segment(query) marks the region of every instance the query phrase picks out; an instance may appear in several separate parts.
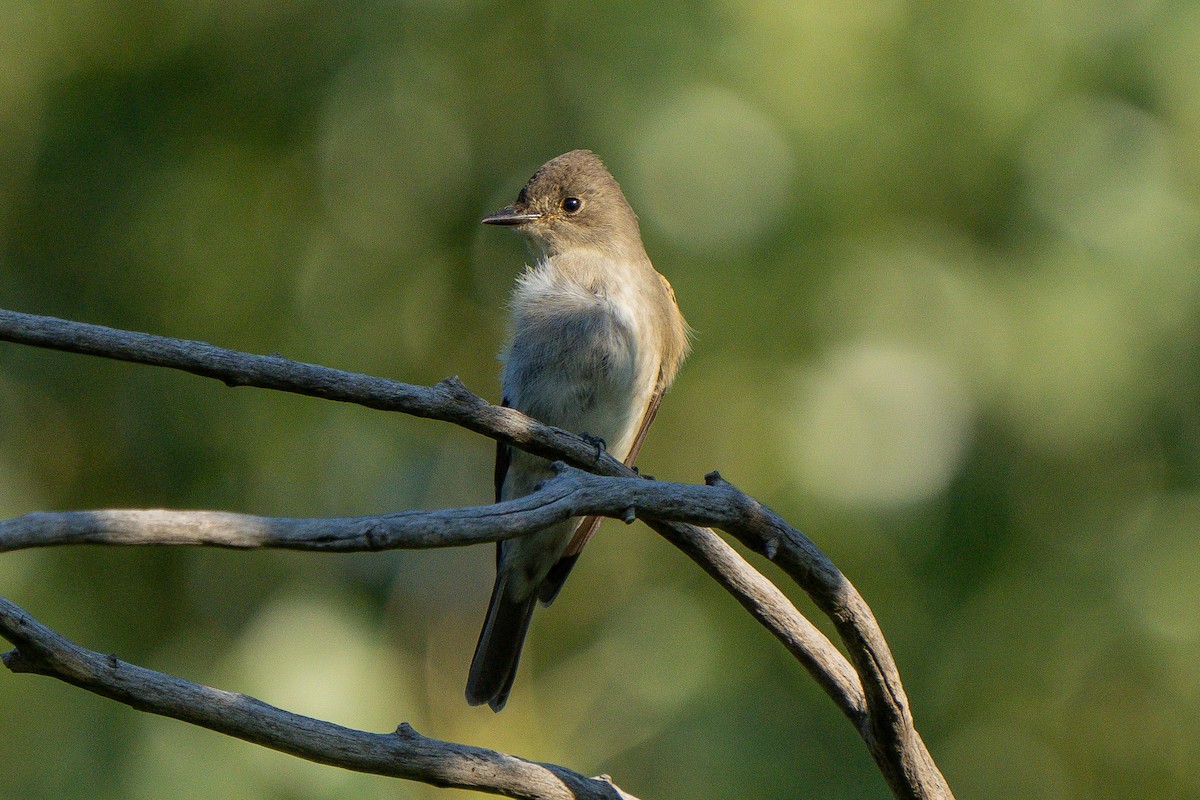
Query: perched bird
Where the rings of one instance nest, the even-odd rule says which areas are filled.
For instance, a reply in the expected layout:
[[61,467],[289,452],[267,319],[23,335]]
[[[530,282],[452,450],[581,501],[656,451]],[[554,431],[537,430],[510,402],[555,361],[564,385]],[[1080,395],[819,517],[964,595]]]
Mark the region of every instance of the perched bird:
[[[689,329],[678,308],[669,282],[655,270],[643,248],[637,218],[617,183],[595,153],[577,149],[546,162],[528,181],[513,204],[483,218],[483,224],[511,226],[528,239],[536,261],[520,276],[510,303],[512,338],[503,358],[503,403],[545,423],[588,437],[630,466],[688,349]],[[496,581],[468,677],[466,696],[471,706],[486,703],[497,713],[505,706],[514,679],[522,646],[536,602],[551,603],[600,519],[571,519],[526,536],[498,543]],[[547,461],[499,443],[495,469],[496,502],[526,495],[553,474]]]

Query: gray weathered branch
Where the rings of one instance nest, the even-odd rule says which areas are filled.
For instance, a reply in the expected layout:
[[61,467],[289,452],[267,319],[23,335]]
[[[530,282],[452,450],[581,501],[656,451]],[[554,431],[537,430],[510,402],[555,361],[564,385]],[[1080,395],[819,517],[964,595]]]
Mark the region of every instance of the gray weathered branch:
[[[561,460],[595,473],[628,479],[603,483],[569,470],[520,505],[401,514],[353,520],[271,520],[240,518],[252,523],[240,533],[234,531],[239,515],[196,516],[204,512],[82,512],[82,516],[31,515],[4,524],[13,542],[68,536],[92,542],[104,532],[128,543],[145,543],[148,536],[164,543],[249,547],[247,537],[283,537],[269,546],[334,550],[410,546],[436,546],[504,538],[545,524],[545,519],[591,514],[628,518],[630,509],[695,561],[789,649],[853,722],[897,798],[952,798],[949,789],[915,729],[894,660],[866,602],[814,543],[763,506],[712,474],[707,488],[633,480],[630,470],[572,434],[539,423],[512,410],[489,405],[452,378],[431,387],[419,387],[269,356],[244,354],[209,345],[0,310],[0,339],[183,370],[237,385],[270,388],[451,422],[542,456]],[[690,523],[719,526],[782,567],[834,622],[854,668],[787,598],[711,530]],[[192,514],[181,528],[165,531],[171,513]],[[47,532],[57,522],[69,526],[62,535]]]
[[210,688],[128,663],[111,656],[87,650],[41,624],[17,606],[0,597],[0,633],[18,648],[2,655],[3,662],[11,671],[48,675],[139,709],[181,720],[306,759],[351,770],[425,782],[436,786],[472,789],[532,800],[637,800],[603,778],[588,778],[558,766],[531,762],[495,751],[423,737],[405,723],[388,734],[359,731],[281,710],[249,696]]
[[[142,545],[203,545],[237,548],[272,548],[350,552],[471,545],[524,535],[574,516],[608,516],[632,522],[635,517],[724,528],[733,525],[747,497],[729,483],[712,487],[592,475],[556,461],[557,475],[532,494],[505,502],[483,506],[431,511],[412,511],[373,517],[333,518],[273,518],[213,511],[115,510],[33,513],[0,522],[0,551],[69,544]],[[860,680],[842,654],[776,589],[719,538],[701,536],[693,546],[699,547],[715,578],[732,587],[751,613],[770,622],[769,626],[857,726],[866,718],[866,705]]]
[[628,475],[634,474],[605,452],[597,459],[596,448],[571,433],[539,423],[515,410],[491,405],[469,391],[456,377],[448,378],[429,388],[295,361],[276,355],[259,355],[230,350],[209,344],[0,309],[0,341],[4,341],[173,369],[216,379],[232,387],[245,386],[272,389],[453,423],[489,437],[509,442],[526,451],[605,474]]

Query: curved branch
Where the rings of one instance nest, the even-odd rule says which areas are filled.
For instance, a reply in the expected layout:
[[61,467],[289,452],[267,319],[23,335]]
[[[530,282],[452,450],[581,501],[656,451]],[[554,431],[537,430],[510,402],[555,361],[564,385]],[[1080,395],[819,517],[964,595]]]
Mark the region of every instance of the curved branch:
[[293,393],[452,423],[486,436],[516,445],[522,450],[604,474],[627,475],[635,474],[605,452],[598,456],[595,447],[572,433],[541,423],[513,409],[491,405],[471,392],[455,377],[444,379],[434,386],[424,387],[291,360],[278,355],[258,355],[218,347],[204,342],[179,339],[0,309],[0,340],[178,370],[219,380],[232,387],[249,386]]
[[48,675],[141,710],[179,719],[187,722],[309,760],[352,770],[418,781],[438,786],[470,789],[530,800],[636,800],[605,779],[586,777],[555,765],[535,763],[491,750],[426,738],[404,723],[389,735],[360,731],[288,712],[246,695],[214,689],[128,663],[83,648],[40,623],[10,601],[0,597],[0,634],[17,648],[0,656],[11,671]]
[[731,502],[741,506],[737,489],[596,476],[555,461],[557,474],[530,495],[496,504],[434,511],[412,511],[372,517],[332,518],[272,518],[212,511],[110,510],[35,513],[0,521],[0,551],[71,544],[140,545],[204,545],[246,549],[267,548],[352,552],[468,545],[525,535],[571,517],[608,516],[631,522],[639,516],[662,528],[661,533],[692,557],[783,643],[858,727],[865,718],[866,704],[861,684],[851,665],[830,641],[772,584],[713,532],[688,523],[726,527],[734,521]]
[[866,696],[867,713],[860,723],[859,732],[896,797],[917,800],[952,798],[952,792],[917,732],[894,658],[874,615],[859,592],[815,543],[772,511],[713,472],[706,476],[707,485],[721,490],[728,501],[729,517],[717,525],[759,554],[778,564],[834,623],[861,680]]
[[[902,798],[949,798],[953,796],[916,731],[896,666],[876,621],[865,601],[815,544],[774,514],[712,473],[708,495],[693,492],[697,487],[661,484],[667,506],[643,510],[653,528],[695,560],[763,624],[798,658],[855,724],[895,795]],[[597,474],[630,478],[635,474],[607,454],[597,455],[593,446],[565,431],[544,425],[511,409],[492,406],[468,391],[455,377],[431,387],[419,387],[270,356],[251,355],[206,344],[0,310],[0,339],[15,342],[177,369],[222,380],[229,385],[269,388],[450,422],[541,456],[560,459]],[[530,508],[475,510],[476,519],[448,521],[454,511],[413,513],[347,521],[290,521],[303,539],[271,546],[334,549],[347,546],[330,536],[330,523],[355,525],[356,548],[373,549],[389,546],[390,526],[426,524],[428,544],[406,546],[439,546],[462,542],[447,526],[465,524],[474,542],[521,534],[506,526],[517,518],[496,521],[496,515],[526,513],[526,524],[539,515],[597,514],[630,519],[655,484],[633,479],[622,483],[620,507],[583,507],[578,495],[536,500]],[[834,622],[858,674],[786,597],[714,533],[689,522],[717,525],[781,566]],[[244,548],[244,536],[232,531],[233,514],[223,520],[194,518],[174,543],[208,543]],[[64,520],[89,542],[97,524],[116,524],[117,519],[79,516]],[[31,514],[18,526],[25,534],[54,520]],[[697,512],[716,495],[727,501],[715,516]],[[278,533],[279,521],[259,521],[259,532]],[[207,534],[223,541],[199,542]]]
[[[555,477],[526,497],[486,506],[342,519],[267,518],[218,512],[122,511],[39,513],[0,522],[0,550],[71,543],[138,544],[185,544],[349,551],[465,545],[524,535],[568,518],[593,515],[620,518],[628,522],[640,516],[704,568],[783,643],[854,723],[899,796],[929,797],[937,794],[910,793],[913,774],[927,778],[914,785],[945,785],[914,727],[895,663],[872,612],[857,591],[814,543],[770,510],[712,472],[704,486],[591,475],[558,462]],[[835,623],[855,668],[777,589],[722,540],[698,525],[718,527],[738,537],[743,543],[780,565]]]

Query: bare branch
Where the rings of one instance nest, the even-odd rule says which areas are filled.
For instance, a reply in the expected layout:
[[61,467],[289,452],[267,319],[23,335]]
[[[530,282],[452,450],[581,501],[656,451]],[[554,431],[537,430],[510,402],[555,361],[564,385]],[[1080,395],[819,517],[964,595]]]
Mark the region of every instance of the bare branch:
[[0,309],[0,341],[4,341],[173,369],[223,381],[231,387],[248,386],[288,392],[453,423],[486,436],[513,444],[521,449],[603,474],[632,475],[632,471],[604,452],[598,458],[596,448],[571,433],[541,423],[514,410],[489,404],[469,391],[456,377],[448,378],[429,388],[295,361],[276,355],[257,355],[218,347],[204,342],[179,339]]
[[[574,487],[557,478],[535,495],[510,505],[343,520],[268,520],[230,515],[193,516],[180,528],[166,533],[163,514],[204,512],[81,512],[73,516],[32,515],[2,524],[0,549],[65,541],[104,541],[103,535],[129,543],[144,543],[147,536],[178,544],[215,544],[231,547],[273,546],[323,550],[437,546],[506,538],[569,516],[600,515],[626,519],[640,512],[652,527],[705,569],[791,651],[854,723],[897,798],[951,798],[950,791],[916,731],[893,658],[869,607],[850,583],[812,542],[770,511],[712,473],[708,489],[635,480],[600,483],[576,473]],[[539,423],[513,410],[489,405],[451,377],[432,387],[419,387],[269,356],[248,355],[210,345],[0,310],[0,339],[177,369],[220,379],[232,386],[259,386],[447,421],[545,457],[556,458],[600,475],[632,478],[631,470],[572,434]],[[835,623],[854,668],[777,589],[709,529],[694,526],[693,522],[720,527],[781,566]],[[59,523],[67,525],[63,534],[46,532]]]
[[187,722],[309,760],[356,771],[396,777],[446,787],[470,789],[530,800],[636,800],[605,779],[585,777],[559,766],[532,762],[491,750],[426,738],[404,723],[389,735],[359,731],[280,710],[249,696],[210,688],[128,663],[85,649],[46,627],[9,601],[0,597],[0,634],[17,648],[1,656],[9,670],[50,676],[142,710]]
[[[913,786],[909,773],[933,776],[933,786],[942,779],[915,731],[896,666],[871,611],[858,593],[817,546],[771,511],[713,473],[707,486],[594,476],[558,463],[558,474],[530,496],[487,506],[343,519],[274,519],[216,512],[112,511],[41,513],[0,522],[0,550],[63,543],[183,544],[351,551],[460,545],[523,535],[567,518],[594,515],[626,519],[643,518],[692,557],[776,635],[851,719],[886,773],[894,773],[898,788]],[[836,623],[858,674],[826,638],[768,581],[717,536],[695,524],[722,528],[780,565]],[[901,794],[897,796],[935,797],[939,794]]]
[[662,534],[690,555],[786,646],[858,727],[862,725],[867,709],[860,681],[846,658],[808,621],[780,591],[716,535],[693,524],[724,527],[732,524],[731,499],[741,505],[741,493],[732,487],[714,487],[595,476],[556,461],[557,475],[530,495],[498,504],[434,511],[413,511],[373,517],[335,518],[271,518],[223,512],[148,510],[109,510],[62,512],[40,512],[0,521],[0,551],[67,544],[148,545],[202,545],[239,548],[272,548],[350,552],[468,545],[524,535],[574,516],[607,516],[631,521],[638,516],[656,523],[694,523],[662,526]]
[[705,479],[711,487],[723,489],[730,517],[716,524],[755,551],[776,563],[811,597],[816,605],[833,621],[857,671],[866,694],[867,714],[859,731],[896,797],[926,800],[952,798],[951,791],[916,730],[897,666],[872,611],[853,585],[812,541],[772,511],[712,472]]
[[[512,409],[490,405],[467,390],[456,378],[449,378],[432,387],[415,386],[270,356],[251,355],[206,344],[0,309],[0,340],[176,369],[224,381],[227,385],[269,388],[450,422],[539,455],[559,459],[594,473],[631,478],[637,473],[574,435],[540,423]],[[844,658],[777,588],[751,568],[735,551],[713,534],[682,523],[664,522],[653,527],[684,551],[727,590],[796,657],[857,725],[865,708],[861,691]],[[232,516],[217,515],[193,519],[182,530],[169,534],[185,545],[190,536],[221,535],[220,546],[242,547],[246,532],[261,534],[279,530],[278,522],[245,517],[249,531],[235,532]],[[380,517],[367,522],[350,520],[307,521],[292,527],[308,529],[296,535],[319,543],[327,537],[329,526],[356,525],[364,549],[380,549]],[[78,516],[65,520],[83,541],[89,541],[98,519]],[[57,521],[30,515],[18,524],[28,535],[39,526]],[[438,525],[439,536],[451,537],[448,526]],[[406,514],[385,518],[399,524]],[[489,518],[496,513],[491,507],[480,516]],[[323,544],[322,549],[335,549],[342,545]],[[150,517],[142,517],[142,525],[153,524]],[[141,535],[129,529],[126,536]]]

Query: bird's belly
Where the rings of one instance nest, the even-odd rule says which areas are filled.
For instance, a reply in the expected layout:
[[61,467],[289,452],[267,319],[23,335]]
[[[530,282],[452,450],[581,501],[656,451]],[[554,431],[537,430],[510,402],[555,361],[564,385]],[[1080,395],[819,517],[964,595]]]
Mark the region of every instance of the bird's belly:
[[545,423],[579,434],[585,434],[602,439],[615,456],[622,459],[628,450],[633,432],[628,429],[637,424],[635,419],[637,398],[632,364],[611,363],[603,370],[584,370],[573,368],[571,353],[563,353],[563,360],[542,366],[533,380],[527,381],[511,401],[514,407]]
[[631,328],[609,309],[599,304],[583,312],[564,316],[560,319],[544,319],[524,331],[518,330],[507,358],[504,380],[505,394],[512,406],[545,423],[571,431],[603,439],[611,453],[618,458],[624,458],[631,444],[647,398],[641,385],[636,338]]

